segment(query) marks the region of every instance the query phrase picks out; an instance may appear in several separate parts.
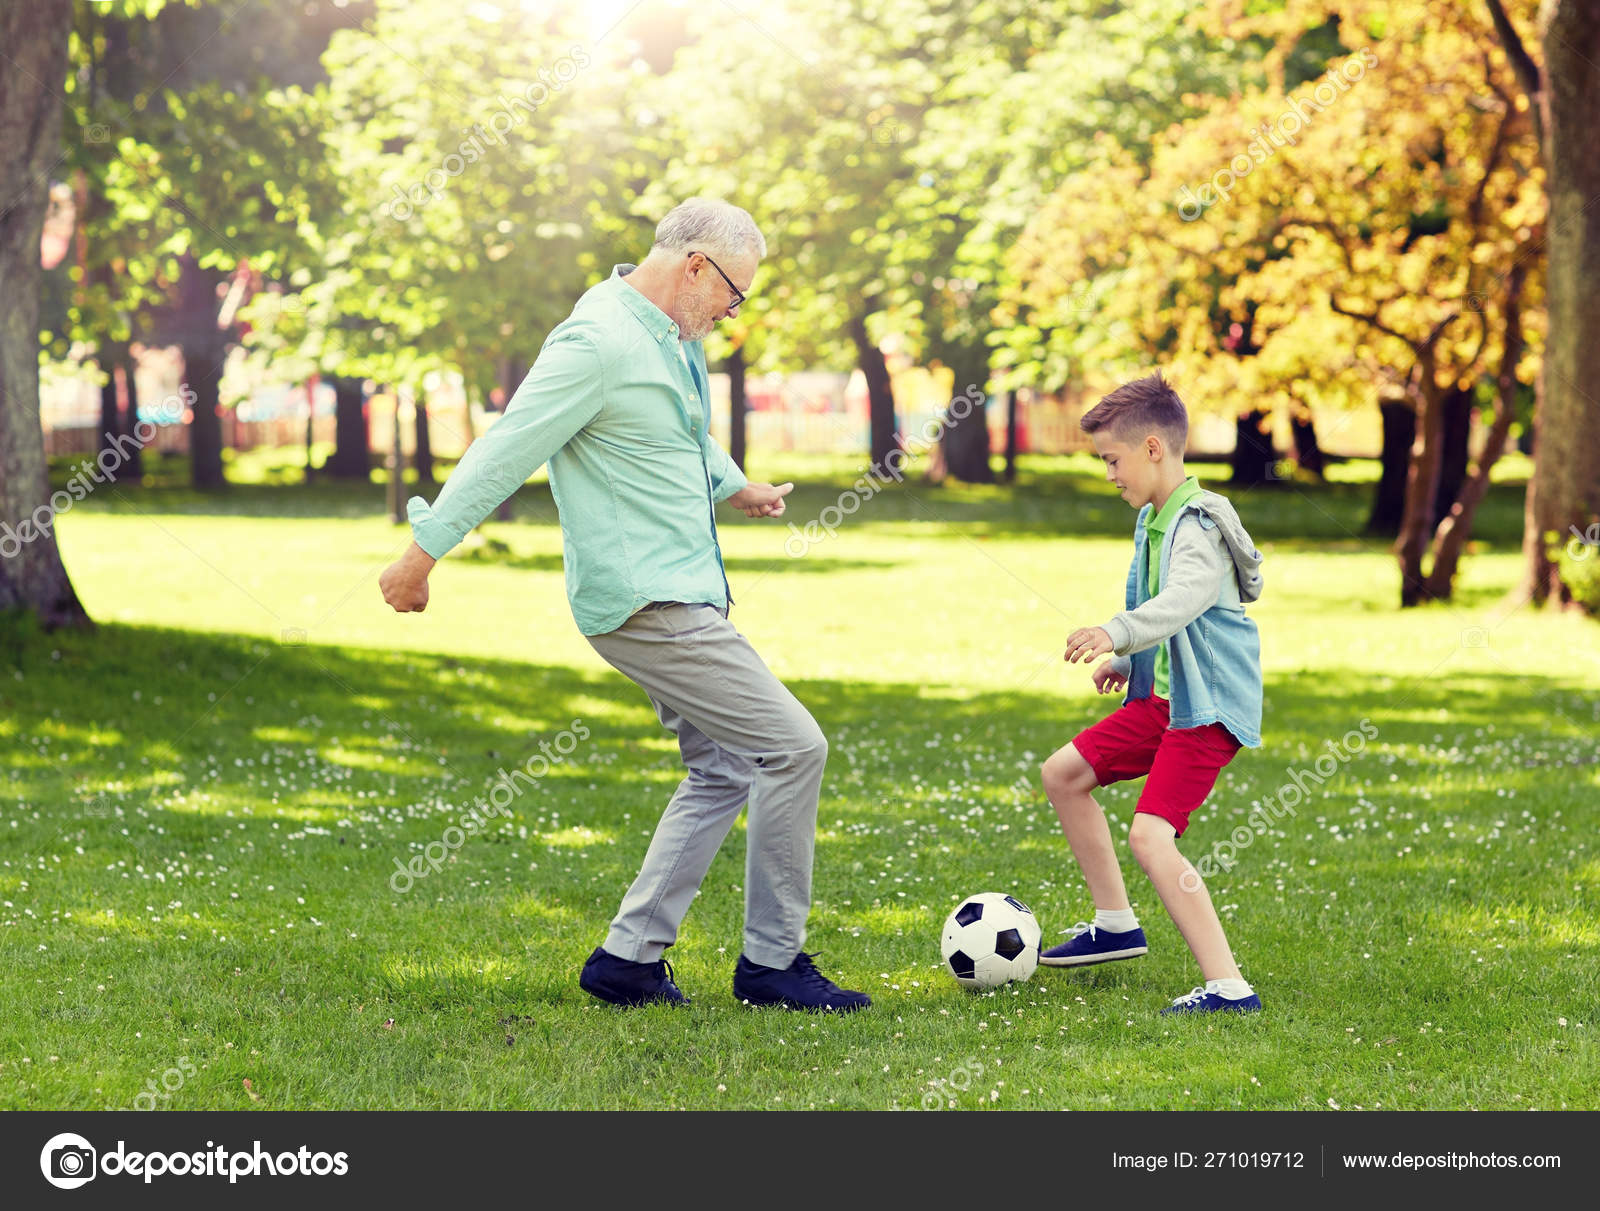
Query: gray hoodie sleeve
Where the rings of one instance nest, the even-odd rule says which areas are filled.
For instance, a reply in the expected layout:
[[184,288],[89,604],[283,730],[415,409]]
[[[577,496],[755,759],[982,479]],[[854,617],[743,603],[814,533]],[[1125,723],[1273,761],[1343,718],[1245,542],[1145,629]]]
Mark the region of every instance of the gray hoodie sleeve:
[[1120,657],[1153,647],[1177,633],[1217,603],[1224,579],[1234,564],[1221,530],[1202,526],[1197,519],[1186,517],[1179,520],[1164,584],[1157,594],[1135,609],[1121,611],[1103,626],[1114,644],[1114,653]]

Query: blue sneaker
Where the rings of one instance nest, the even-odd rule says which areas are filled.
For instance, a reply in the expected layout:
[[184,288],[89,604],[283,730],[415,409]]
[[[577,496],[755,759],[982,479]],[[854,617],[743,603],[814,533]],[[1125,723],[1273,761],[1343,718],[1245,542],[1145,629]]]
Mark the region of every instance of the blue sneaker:
[[1079,922],[1069,932],[1069,941],[1041,952],[1039,962],[1044,966],[1078,966],[1136,957],[1146,954],[1148,949],[1144,933],[1141,928],[1120,932],[1097,930],[1091,923]]
[[656,1002],[687,1004],[688,1000],[675,985],[671,966],[663,959],[653,962],[632,962],[612,955],[598,946],[589,957],[580,975],[579,982],[581,988],[602,1001],[621,1006],[636,1007]]
[[1202,987],[1196,987],[1189,993],[1174,1000],[1172,1004],[1159,1012],[1163,1015],[1191,1014],[1221,1012],[1247,1013],[1261,1011],[1262,1005],[1258,996],[1253,993],[1240,999],[1229,999],[1207,991]]
[[779,1006],[793,1010],[850,1012],[871,1006],[871,999],[862,992],[841,989],[818,971],[813,962],[814,955],[800,952],[787,970],[756,965],[742,954],[738,960],[733,980],[733,991],[736,998],[752,1006]]

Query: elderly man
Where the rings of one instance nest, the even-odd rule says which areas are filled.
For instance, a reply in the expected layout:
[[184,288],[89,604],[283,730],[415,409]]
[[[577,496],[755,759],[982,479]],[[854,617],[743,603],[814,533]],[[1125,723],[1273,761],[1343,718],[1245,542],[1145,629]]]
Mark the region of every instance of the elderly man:
[[431,507],[417,497],[408,506],[415,542],[379,581],[386,601],[401,612],[425,609],[429,569],[545,462],[562,523],[567,591],[576,623],[599,655],[646,691],[663,725],[676,734],[686,774],[662,816],[640,871],[578,981],[593,996],[622,1006],[685,1001],[663,956],[739,810],[748,804],[744,947],[733,977],[734,995],[749,1004],[848,1012],[871,1004],[866,994],[841,989],[822,975],[802,948],[809,906],[816,817],[828,743],[814,720],[727,619],[731,599],[717,536],[714,504],[724,501],[753,517],[779,517],[792,484],[751,483],[709,435],[708,375],[701,342],[719,319],[736,315],[765,251],[765,240],[747,212],[724,202],[696,198],[682,203],[661,220],[651,252],[639,266],[623,265],[581,297],[569,318],[555,328],[498,422],[472,445]]

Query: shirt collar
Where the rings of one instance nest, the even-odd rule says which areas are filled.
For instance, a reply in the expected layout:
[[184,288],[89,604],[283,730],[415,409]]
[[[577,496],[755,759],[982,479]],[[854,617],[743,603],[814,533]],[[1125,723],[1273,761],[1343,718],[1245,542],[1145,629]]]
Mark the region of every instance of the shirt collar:
[[672,319],[639,291],[623,281],[624,276],[638,267],[632,264],[619,264],[614,267],[610,280],[615,293],[658,342],[677,341],[679,334],[678,326]]
[[1174,490],[1160,510],[1147,522],[1147,529],[1164,531],[1181,509],[1192,500],[1200,495],[1201,489],[1195,476],[1189,476]]

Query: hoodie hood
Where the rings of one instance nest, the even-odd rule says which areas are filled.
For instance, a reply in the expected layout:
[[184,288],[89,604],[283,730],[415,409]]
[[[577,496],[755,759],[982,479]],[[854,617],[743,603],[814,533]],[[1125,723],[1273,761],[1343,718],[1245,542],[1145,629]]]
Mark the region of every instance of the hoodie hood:
[[1200,510],[1217,526],[1225,541],[1234,562],[1241,601],[1248,604],[1260,598],[1264,583],[1260,569],[1263,557],[1245,529],[1234,507],[1228,499],[1212,491],[1203,491],[1190,507]]

